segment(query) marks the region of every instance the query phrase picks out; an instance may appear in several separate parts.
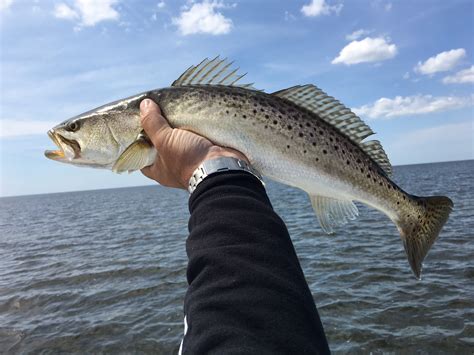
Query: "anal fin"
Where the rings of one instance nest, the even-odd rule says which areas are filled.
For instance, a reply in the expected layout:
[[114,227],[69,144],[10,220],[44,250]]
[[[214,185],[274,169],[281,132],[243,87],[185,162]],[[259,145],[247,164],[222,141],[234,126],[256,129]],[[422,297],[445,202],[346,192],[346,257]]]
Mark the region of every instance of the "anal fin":
[[149,141],[145,136],[141,135],[131,145],[127,147],[117,160],[113,166],[112,171],[116,173],[121,173],[126,171],[130,172],[141,169],[147,166],[152,164],[155,159],[156,155],[156,151]]
[[336,199],[328,197],[314,195],[316,196],[310,196],[312,205],[322,228],[326,233],[330,234],[334,232],[334,227],[346,224],[351,220],[354,220],[358,215],[358,210],[353,201]]

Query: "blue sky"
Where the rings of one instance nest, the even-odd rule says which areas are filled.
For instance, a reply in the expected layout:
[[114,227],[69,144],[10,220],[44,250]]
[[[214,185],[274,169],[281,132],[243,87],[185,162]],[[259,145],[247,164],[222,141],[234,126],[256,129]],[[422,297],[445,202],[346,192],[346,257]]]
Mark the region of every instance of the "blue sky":
[[67,118],[108,102],[150,89],[167,86],[191,65],[218,54],[235,60],[255,86],[270,92],[298,84],[313,83],[355,110],[376,132],[394,165],[474,158],[473,106],[474,80],[474,48],[472,39],[474,4],[471,0],[429,1],[267,0],[203,1],[37,0],[0,0],[0,170],[0,196],[141,185],[151,183],[139,173],[116,175],[111,172],[59,164],[43,157],[43,150],[55,147],[45,134],[48,129]]

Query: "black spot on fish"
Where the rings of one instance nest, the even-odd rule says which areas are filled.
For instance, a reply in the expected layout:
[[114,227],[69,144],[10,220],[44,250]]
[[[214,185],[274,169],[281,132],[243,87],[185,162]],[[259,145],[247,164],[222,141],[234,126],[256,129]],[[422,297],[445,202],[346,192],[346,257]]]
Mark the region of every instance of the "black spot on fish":
[[306,124],[307,127],[310,127],[311,125],[308,121]]
[[299,137],[303,137],[304,136],[303,133],[300,132],[299,135]]
[[323,131],[321,129],[319,132],[320,135],[323,135]]
[[314,137],[314,134],[311,132],[309,133],[310,137]]
[[269,115],[265,115],[265,118],[268,119],[269,117]]
[[323,150],[323,154],[327,154],[327,151],[325,150]]
[[226,114],[229,114],[229,112],[230,111],[226,110]]
[[273,124],[276,125],[278,123],[277,120],[273,120]]
[[346,162],[347,165],[350,165],[350,161],[348,159]]
[[333,142],[333,138],[330,137],[330,142]]
[[334,147],[335,150],[338,150],[339,148],[336,144]]
[[248,117],[244,114],[242,117],[245,119]]
[[305,150],[302,152],[305,154],[308,152]]
[[287,149],[290,149],[290,145],[287,145]]
[[253,113],[256,114],[257,112],[256,108],[255,110],[254,108]]
[[319,158],[314,159],[316,160],[317,163],[319,160]]
[[288,130],[292,130],[292,126],[290,125],[287,126]]
[[316,146],[316,142],[312,142],[312,145],[315,146]]
[[357,163],[360,164],[361,162],[361,160],[359,159],[357,159]]

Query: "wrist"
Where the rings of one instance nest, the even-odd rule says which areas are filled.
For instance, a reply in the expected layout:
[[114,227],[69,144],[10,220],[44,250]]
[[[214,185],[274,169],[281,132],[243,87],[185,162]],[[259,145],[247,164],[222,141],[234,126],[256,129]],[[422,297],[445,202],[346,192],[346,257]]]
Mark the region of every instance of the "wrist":
[[188,191],[191,195],[202,181],[203,182],[208,176],[234,171],[244,171],[253,175],[264,185],[261,174],[245,160],[240,159],[233,156],[224,156],[220,156],[203,161],[201,165],[194,171],[189,181],[188,187]]
[[241,153],[240,152],[230,148],[225,148],[217,146],[212,146],[205,155],[194,164],[190,166],[183,172],[182,181],[182,186],[186,189],[188,189],[188,185],[191,177],[194,172],[204,161],[209,160],[215,159],[221,157],[229,157],[239,159],[244,161],[248,164],[250,164],[246,156]]

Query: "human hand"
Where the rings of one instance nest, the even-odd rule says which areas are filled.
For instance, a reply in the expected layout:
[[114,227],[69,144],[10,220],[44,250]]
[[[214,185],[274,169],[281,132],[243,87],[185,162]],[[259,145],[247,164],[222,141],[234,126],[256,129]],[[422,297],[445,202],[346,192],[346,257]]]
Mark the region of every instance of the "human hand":
[[141,170],[143,174],[149,178],[154,180],[164,186],[187,189],[192,174],[203,161],[220,157],[232,157],[243,160],[248,161],[246,157],[240,152],[230,148],[226,148],[215,145],[207,139],[189,131],[170,127],[166,119],[162,116],[161,111],[157,104],[149,99],[145,99],[140,103],[141,124],[145,132],[148,136],[158,152],[157,156],[153,164]]

